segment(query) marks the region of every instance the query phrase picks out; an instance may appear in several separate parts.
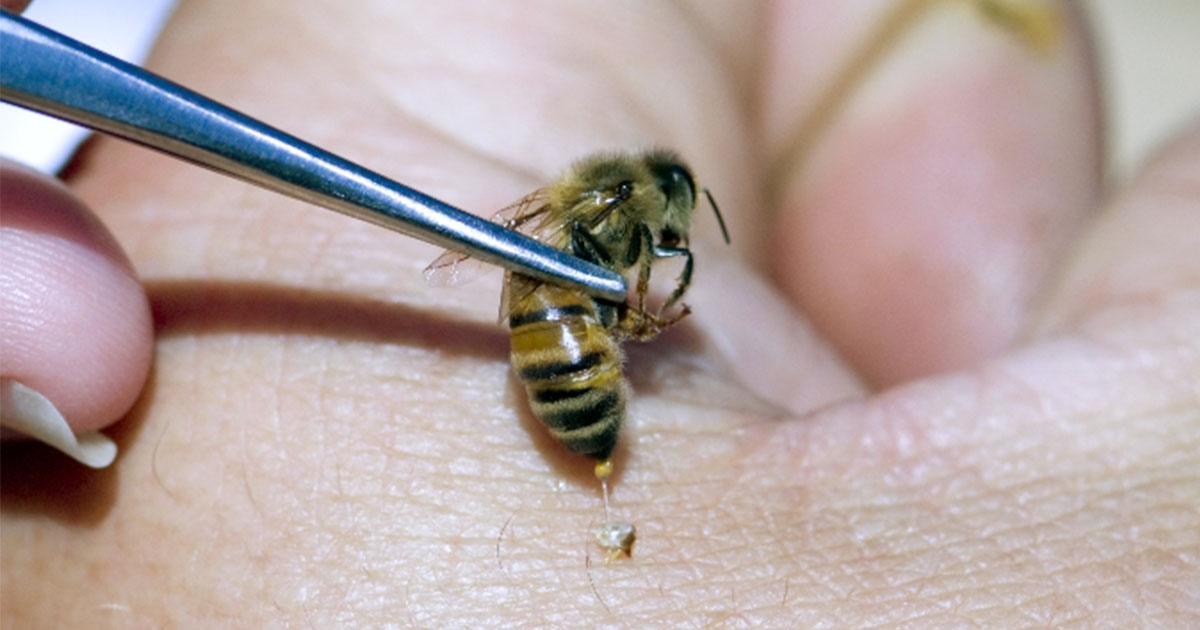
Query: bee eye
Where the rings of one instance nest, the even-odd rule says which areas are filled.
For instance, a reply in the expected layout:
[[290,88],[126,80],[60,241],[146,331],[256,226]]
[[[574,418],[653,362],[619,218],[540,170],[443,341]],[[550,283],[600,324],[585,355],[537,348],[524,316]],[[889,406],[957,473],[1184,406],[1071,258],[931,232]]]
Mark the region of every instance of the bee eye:
[[685,168],[679,165],[672,165],[668,172],[669,178],[669,182],[664,182],[662,188],[664,193],[669,197],[675,195],[687,194],[689,199],[695,199],[695,185],[691,173]]

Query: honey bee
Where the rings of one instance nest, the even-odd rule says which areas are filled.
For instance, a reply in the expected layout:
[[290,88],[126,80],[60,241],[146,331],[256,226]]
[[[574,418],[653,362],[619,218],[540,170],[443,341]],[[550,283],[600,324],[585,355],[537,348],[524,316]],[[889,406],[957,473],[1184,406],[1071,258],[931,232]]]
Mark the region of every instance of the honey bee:
[[[507,318],[511,334],[511,367],[526,389],[531,409],[557,440],[572,451],[598,460],[594,472],[603,485],[606,514],[608,510],[607,480],[612,471],[611,456],[625,418],[628,387],[622,372],[623,355],[619,344],[626,339],[649,340],[690,313],[686,304],[673,311],[690,286],[694,264],[687,238],[697,198],[697,185],[691,170],[676,154],[662,149],[631,154],[599,154],[576,163],[564,176],[500,211],[493,220],[575,256],[623,274],[636,271],[636,283],[629,303],[613,303],[513,272],[506,272],[500,308],[500,320]],[[653,314],[645,308],[652,266],[656,260],[681,256],[685,262],[673,290]],[[426,269],[426,277],[450,276],[463,255],[447,251]],[[634,533],[630,532],[614,543],[602,542],[607,549],[628,553]],[[707,190],[703,189],[716,215],[726,242],[728,237],[721,215]]]

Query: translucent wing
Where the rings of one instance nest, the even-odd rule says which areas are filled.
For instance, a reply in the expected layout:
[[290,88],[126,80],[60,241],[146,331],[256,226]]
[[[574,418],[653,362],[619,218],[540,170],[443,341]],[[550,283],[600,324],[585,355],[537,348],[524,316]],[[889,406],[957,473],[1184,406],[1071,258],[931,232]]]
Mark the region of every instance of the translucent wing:
[[[556,208],[548,202],[545,189],[539,190],[501,212],[516,210],[503,224],[507,227],[526,234],[538,241],[564,251],[569,251],[570,231],[576,223],[588,230],[592,230],[628,199],[631,191],[626,185],[622,184],[611,190],[601,189],[587,191],[568,207]],[[528,277],[508,272],[503,285],[498,320],[501,324],[522,301],[540,287],[543,283]]]
[[[488,220],[557,248],[563,247],[566,230],[561,216],[554,212],[548,200],[548,190],[542,187],[494,213]],[[427,281],[432,286],[459,286],[494,271],[495,267],[456,251],[446,250],[429,264],[423,272]],[[542,283],[507,271],[504,276],[498,322],[503,323],[510,313],[512,308],[537,288]]]
[[559,236],[565,232],[566,222],[560,212],[555,212],[549,201],[549,190],[542,187],[496,213],[491,219],[508,229],[517,231],[545,244],[561,249],[564,244]]
[[485,264],[464,254],[451,250],[446,250],[424,269],[423,273],[429,285],[440,287],[451,287],[465,284],[487,273],[489,269]]
[[[424,269],[424,276],[430,285],[439,287],[460,286],[488,273],[492,269],[489,265],[454,250],[445,250]],[[531,224],[541,223],[536,218],[549,214],[546,204],[546,189],[538,189],[514,203],[501,209],[488,219],[493,222],[537,238],[522,228]]]
[[[550,203],[548,188],[538,189],[495,213],[489,220],[521,233],[554,248],[567,251],[572,226],[577,222],[589,229],[599,224],[628,198],[629,190],[622,185],[614,190],[590,190],[569,207],[557,208]],[[424,272],[427,282],[435,286],[458,286],[485,274],[489,269],[488,265],[456,251],[447,250],[428,265]],[[498,320],[503,323],[513,308],[543,283],[508,271],[504,281]]]

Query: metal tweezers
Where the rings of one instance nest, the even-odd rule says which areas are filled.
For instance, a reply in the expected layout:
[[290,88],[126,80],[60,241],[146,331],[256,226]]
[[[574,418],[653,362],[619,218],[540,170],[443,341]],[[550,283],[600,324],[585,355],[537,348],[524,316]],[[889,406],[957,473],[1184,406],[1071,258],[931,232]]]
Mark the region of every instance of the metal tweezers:
[[14,14],[0,10],[0,100],[117,136],[272,190],[379,225],[538,279],[579,288],[598,297],[620,302],[626,298],[626,283],[619,275],[463,211],[296,138],[183,87]]

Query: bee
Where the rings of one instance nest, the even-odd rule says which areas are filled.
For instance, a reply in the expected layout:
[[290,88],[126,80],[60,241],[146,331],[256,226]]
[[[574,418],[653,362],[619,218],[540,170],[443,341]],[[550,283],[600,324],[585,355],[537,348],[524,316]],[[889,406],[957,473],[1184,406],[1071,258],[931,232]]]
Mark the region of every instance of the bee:
[[[505,274],[500,310],[501,321],[507,318],[511,340],[510,365],[526,390],[531,410],[558,441],[570,450],[597,460],[594,472],[603,485],[606,514],[608,510],[607,478],[613,473],[611,459],[625,415],[629,389],[622,372],[623,356],[620,345],[625,339],[649,340],[690,313],[680,301],[691,284],[694,262],[687,240],[697,197],[697,184],[691,170],[675,153],[659,149],[637,153],[601,154],[577,162],[562,177],[497,213],[493,220],[553,247],[621,274],[636,273],[636,283],[629,302],[613,303],[511,271]],[[646,302],[653,262],[671,257],[683,257],[683,268],[672,291],[654,313],[647,309]],[[447,251],[426,268],[426,277],[452,276],[463,255]],[[718,209],[707,189],[703,189],[716,215],[726,242],[728,235]],[[615,547],[628,553],[628,545]]]

